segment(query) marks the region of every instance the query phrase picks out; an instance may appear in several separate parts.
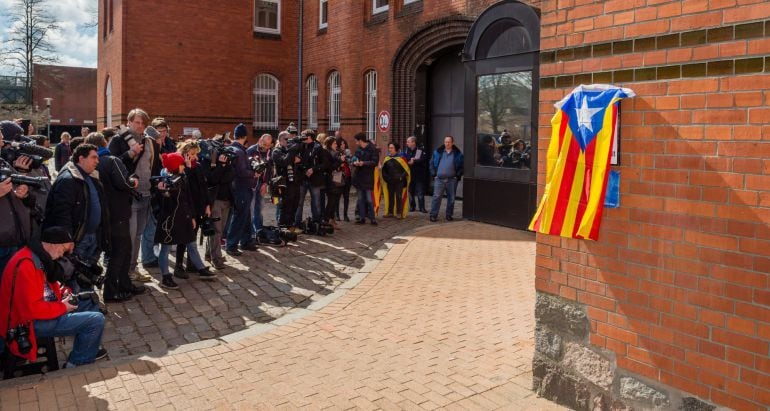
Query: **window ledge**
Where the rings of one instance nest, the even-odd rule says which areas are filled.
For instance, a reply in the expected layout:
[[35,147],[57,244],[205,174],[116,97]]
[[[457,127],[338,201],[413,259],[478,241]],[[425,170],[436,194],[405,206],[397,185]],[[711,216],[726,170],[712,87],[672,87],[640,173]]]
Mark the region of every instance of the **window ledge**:
[[271,33],[258,31],[254,30],[256,31],[253,31],[253,37],[256,39],[277,40],[281,40],[281,34],[277,33]]
[[377,25],[384,23],[388,20],[389,17],[389,13],[385,12],[380,12],[380,13],[372,15],[368,22],[367,22],[365,26],[369,27]]
[[420,14],[423,10],[423,2],[424,1],[420,0],[415,2],[404,5],[401,9],[396,15],[396,18],[399,18],[415,14]]
[[327,27],[323,27],[318,29],[317,34],[318,35],[322,35],[327,33],[328,25]]

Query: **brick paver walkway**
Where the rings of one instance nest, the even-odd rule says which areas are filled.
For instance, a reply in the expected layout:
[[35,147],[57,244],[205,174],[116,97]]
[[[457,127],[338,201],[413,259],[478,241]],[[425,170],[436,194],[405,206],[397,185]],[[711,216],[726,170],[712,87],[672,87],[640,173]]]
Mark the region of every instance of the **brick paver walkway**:
[[549,402],[536,398],[530,390],[534,318],[534,246],[532,234],[481,224],[463,222],[423,227],[407,238],[396,238],[384,259],[356,285],[363,274],[358,274],[336,292],[331,303],[319,309],[313,305],[292,310],[263,333],[212,346],[158,357],[145,356],[134,360],[100,362],[96,365],[53,373],[45,377],[3,383],[0,395],[2,410],[71,408],[158,409],[293,409],[297,408],[426,409],[445,407],[449,409],[557,409]]

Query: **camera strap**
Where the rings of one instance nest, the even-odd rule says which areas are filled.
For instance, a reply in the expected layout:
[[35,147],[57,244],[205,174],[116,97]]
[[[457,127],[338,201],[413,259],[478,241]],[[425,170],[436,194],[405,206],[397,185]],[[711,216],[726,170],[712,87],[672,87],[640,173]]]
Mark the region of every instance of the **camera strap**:
[[27,260],[35,262],[28,258],[24,258],[17,261],[14,271],[12,282],[9,306],[8,318],[7,323],[7,328],[9,329],[12,327],[11,322],[11,318],[13,303],[15,292],[15,286],[18,272],[18,268],[23,261]]

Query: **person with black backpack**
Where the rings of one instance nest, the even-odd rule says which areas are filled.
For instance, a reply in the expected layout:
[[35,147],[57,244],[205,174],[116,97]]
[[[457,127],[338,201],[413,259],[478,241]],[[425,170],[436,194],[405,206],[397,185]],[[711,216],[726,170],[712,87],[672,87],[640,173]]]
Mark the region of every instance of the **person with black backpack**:
[[300,137],[303,142],[299,155],[301,161],[298,163],[301,182],[298,205],[295,215],[295,226],[299,226],[302,223],[304,199],[308,190],[311,195],[311,213],[313,222],[320,222],[322,217],[321,200],[321,190],[326,184],[326,176],[330,165],[327,158],[323,154],[324,148],[315,140],[316,134],[312,129],[307,129],[302,132]]

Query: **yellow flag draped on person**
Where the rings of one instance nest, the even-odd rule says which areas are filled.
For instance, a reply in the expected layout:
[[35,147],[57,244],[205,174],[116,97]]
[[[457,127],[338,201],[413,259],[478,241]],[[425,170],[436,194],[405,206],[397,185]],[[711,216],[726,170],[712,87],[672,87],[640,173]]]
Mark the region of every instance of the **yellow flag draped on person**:
[[[385,157],[383,164],[383,169],[389,161],[394,161],[404,172],[406,176],[405,184],[402,188],[400,193],[396,193],[395,199],[400,203],[401,208],[394,207],[394,215],[397,209],[401,209],[400,217],[405,218],[408,214],[408,188],[411,181],[411,171],[409,165],[403,157],[399,155],[391,156],[390,155]],[[391,208],[390,200],[391,200],[390,190],[392,189],[385,179],[384,175],[380,177],[380,185],[381,185],[385,201],[385,212],[386,216],[390,212]]]
[[557,111],[552,120],[552,136],[548,147],[545,192],[529,228],[536,232],[572,238],[597,240],[600,227],[614,141],[617,130],[619,104],[621,100],[636,95],[629,89],[606,85],[581,85],[556,104]]

